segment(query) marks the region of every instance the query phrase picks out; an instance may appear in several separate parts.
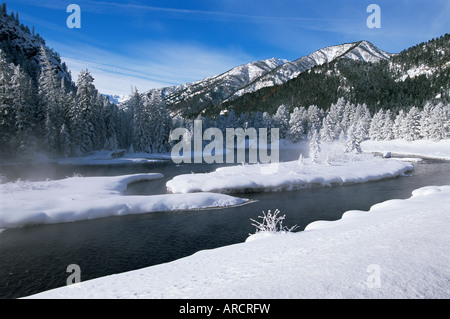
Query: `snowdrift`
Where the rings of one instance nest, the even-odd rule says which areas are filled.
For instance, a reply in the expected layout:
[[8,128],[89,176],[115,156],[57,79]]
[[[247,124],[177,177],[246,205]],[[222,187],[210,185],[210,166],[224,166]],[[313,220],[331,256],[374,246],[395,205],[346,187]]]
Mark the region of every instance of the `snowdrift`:
[[61,180],[38,182],[19,181],[12,183],[0,184],[0,229],[18,227],[29,225],[68,222],[112,216],[160,211],[189,210],[238,205],[247,202],[247,200],[220,194],[205,193],[201,194],[177,195],[126,196],[122,195],[130,183],[161,178],[161,174],[153,173],[151,174],[138,174],[110,177],[72,177]]
[[168,190],[174,193],[211,192],[230,193],[240,193],[262,191],[283,191],[309,187],[340,185],[373,181],[401,176],[415,168],[412,164],[393,159],[382,159],[371,156],[355,155],[352,160],[331,163],[327,165],[314,164],[307,160],[302,162],[296,161],[259,165],[245,165],[220,168],[213,172],[202,174],[186,174],[177,176],[166,183]]
[[450,139],[446,139],[441,141],[419,140],[410,142],[405,140],[377,141],[368,140],[363,142],[361,145],[363,152],[376,152],[380,153],[389,152],[396,155],[407,156],[416,156],[433,159],[442,160],[450,160]]

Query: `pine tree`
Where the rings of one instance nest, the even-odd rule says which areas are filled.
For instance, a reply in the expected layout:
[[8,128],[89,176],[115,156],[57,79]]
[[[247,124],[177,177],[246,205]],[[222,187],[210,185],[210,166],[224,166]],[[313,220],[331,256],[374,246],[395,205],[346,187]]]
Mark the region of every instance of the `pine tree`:
[[13,107],[16,111],[15,126],[16,135],[15,138],[15,147],[18,152],[18,156],[29,160],[34,151],[36,151],[36,142],[33,130],[34,126],[33,120],[35,104],[34,97],[34,93],[32,81],[23,71],[19,66],[14,67],[14,73],[11,79],[12,87],[14,96]]
[[433,126],[432,119],[432,109],[433,107],[430,101],[424,105],[424,106],[421,113],[420,126],[421,127],[420,134],[424,139],[431,139],[432,137],[432,124]]
[[310,132],[314,130],[319,130],[321,126],[322,120],[322,111],[316,106],[318,105],[310,105],[308,108],[307,112],[308,118],[308,132]]
[[318,164],[319,162],[319,154],[321,150],[319,136],[319,132],[318,134],[317,130],[312,130],[310,133],[309,151],[310,153],[311,162],[314,164]]
[[144,106],[141,96],[136,88],[135,88],[130,101],[130,105],[133,111],[132,134],[132,140],[133,150],[136,152],[146,152],[150,153],[152,150],[152,142],[150,136],[150,128],[151,130],[149,114]]
[[61,80],[57,74],[57,70],[53,67],[47,52],[43,46],[41,46],[39,57],[42,65],[41,72],[39,76],[38,88],[40,109],[44,111],[44,130],[45,146],[52,156],[59,153],[60,137],[60,130],[64,122],[62,108],[62,93]]
[[446,116],[443,104],[439,103],[432,108],[431,119],[431,124],[429,130],[429,137],[430,139],[435,141],[439,141],[445,138],[446,136],[446,130],[445,126],[446,120]]
[[290,114],[289,126],[289,130],[288,135],[290,140],[294,143],[306,138],[306,134],[307,116],[306,109],[303,107],[295,107],[291,115]]
[[12,142],[15,132],[15,120],[16,116],[14,107],[13,106],[13,99],[14,93],[11,84],[11,79],[13,75],[14,66],[8,62],[5,55],[0,48],[0,155],[11,156],[13,151]]
[[393,134],[395,139],[402,139],[405,137],[404,130],[405,125],[406,117],[404,110],[399,110],[399,112],[395,118],[393,126]]
[[[165,104],[161,97],[162,96],[152,96],[151,100],[144,103],[146,111],[149,117],[149,126],[151,138],[151,147],[153,152],[165,152],[169,150],[169,136],[171,129],[171,120]],[[208,121],[200,115],[196,118],[203,121],[205,128]]]
[[64,122],[62,125],[59,133],[60,137],[60,147],[59,145],[60,153],[65,157],[69,157],[72,153],[72,146],[70,134],[69,130],[66,124]]
[[349,153],[353,152],[360,153],[362,152],[361,147],[361,141],[358,132],[358,124],[353,123],[348,130],[347,137],[347,147],[346,152],[350,152]]
[[394,138],[392,129],[394,124],[392,117],[392,113],[389,109],[385,111],[383,118],[383,123],[381,129],[381,138],[384,140],[391,140]]
[[335,130],[335,124],[334,126],[331,119],[328,115],[323,118],[323,119],[320,131],[319,133],[322,140],[325,141],[333,141],[336,139]]
[[358,123],[356,132],[358,135],[358,137],[361,142],[365,140],[369,135],[369,131],[371,123],[372,118],[369,110],[366,104],[358,104],[356,107],[355,112],[354,119],[352,123]]
[[357,120],[357,109],[353,103],[347,102],[345,105],[342,117],[341,125],[342,129],[342,132],[346,133],[352,124],[353,125]]
[[96,105],[97,97],[97,91],[93,83],[94,79],[88,70],[82,70],[79,75],[77,82],[76,105],[71,114],[71,118],[73,137],[72,141],[74,145],[74,150],[77,155],[84,155],[94,150],[95,140],[95,122],[94,109]]
[[384,112],[381,108],[373,117],[370,126],[369,131],[369,135],[370,139],[375,140],[380,140],[384,139],[382,133],[382,129],[384,125]]
[[343,123],[343,118],[345,106],[345,101],[343,98],[339,98],[336,104],[333,103],[330,107],[327,115],[326,116],[326,121],[328,126],[329,134],[328,138],[332,141],[337,139],[341,132],[344,128]]
[[262,128],[266,128],[267,130],[267,139],[268,141],[271,140],[271,130],[273,127],[273,125],[272,118],[268,112],[264,112],[262,116],[263,116],[263,121],[262,119],[263,124]]
[[402,130],[404,140],[405,138],[407,141],[411,141],[418,140],[420,137],[420,120],[421,116],[420,111],[417,107],[413,106],[409,111],[404,120]]
[[290,115],[286,105],[283,104],[278,107],[277,111],[274,115],[272,121],[273,119],[273,123],[274,127],[279,128],[279,135],[281,139],[284,139],[288,137],[289,127],[289,119]]

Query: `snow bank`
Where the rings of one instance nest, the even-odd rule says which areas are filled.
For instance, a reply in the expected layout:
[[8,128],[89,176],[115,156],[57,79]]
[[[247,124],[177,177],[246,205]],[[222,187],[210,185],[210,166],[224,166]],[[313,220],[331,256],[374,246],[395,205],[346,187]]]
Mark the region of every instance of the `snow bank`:
[[0,185],[0,229],[25,226],[26,225],[67,222],[111,216],[142,213],[160,211],[187,210],[238,205],[248,201],[244,199],[210,193],[182,195],[126,196],[122,195],[130,183],[161,178],[162,174],[155,173],[151,174],[138,174],[110,177],[72,177],[61,180],[38,182],[19,181]]
[[390,152],[393,154],[405,156],[417,156],[426,158],[446,160],[450,160],[450,139],[440,141],[420,140],[409,142],[405,140],[377,141],[370,140],[364,141],[361,145],[363,152],[375,152],[379,153]]
[[87,281],[71,286],[56,289],[30,296],[32,298],[189,298],[196,299],[225,298],[229,299],[308,298],[450,298],[450,256],[447,251],[450,244],[450,186],[435,186],[416,190],[411,198],[404,200],[392,200],[373,206],[369,212],[357,211],[347,212],[339,221],[311,223],[304,231],[282,236],[263,236],[248,242],[205,251],[168,263]]
[[350,161],[335,162],[328,165],[316,165],[306,160],[302,163],[295,161],[262,165],[245,165],[220,168],[213,172],[202,174],[186,174],[177,176],[166,183],[167,188],[174,193],[209,192],[236,193],[254,191],[273,191],[290,190],[307,187],[318,186],[328,186],[367,182],[400,176],[415,168],[412,164],[393,159],[384,159],[361,155],[352,157]]

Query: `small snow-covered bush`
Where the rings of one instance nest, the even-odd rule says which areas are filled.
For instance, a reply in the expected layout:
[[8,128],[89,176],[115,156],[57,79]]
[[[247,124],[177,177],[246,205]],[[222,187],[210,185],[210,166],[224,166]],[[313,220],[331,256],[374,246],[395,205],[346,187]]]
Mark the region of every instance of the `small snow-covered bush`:
[[279,216],[280,212],[277,208],[273,213],[268,209],[267,215],[263,210],[263,216],[258,216],[258,218],[262,219],[262,223],[251,218],[252,225],[256,227],[256,233],[263,232],[291,232],[295,230],[298,226],[296,225],[291,227],[283,226],[283,222],[285,218],[285,215]]

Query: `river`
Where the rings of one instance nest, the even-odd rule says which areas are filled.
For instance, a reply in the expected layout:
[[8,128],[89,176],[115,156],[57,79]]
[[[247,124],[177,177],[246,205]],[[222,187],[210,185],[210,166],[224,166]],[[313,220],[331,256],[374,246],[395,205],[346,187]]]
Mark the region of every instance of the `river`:
[[[410,197],[413,190],[424,186],[450,184],[450,162],[426,160],[421,163],[416,163],[414,172],[410,176],[370,183],[323,188],[303,189],[299,191],[245,194],[239,196],[256,200],[250,204],[232,208],[194,211],[165,212],[104,218],[93,220],[51,225],[42,225],[6,230],[0,233],[0,298],[17,298],[65,285],[69,275],[66,271],[68,264],[80,265],[82,281],[90,279],[172,261],[192,254],[198,251],[243,242],[255,229],[249,218],[257,219],[262,211],[279,209],[286,217],[284,225],[289,226],[298,225],[300,230],[314,220],[338,220],[346,210],[367,210],[376,203],[395,198],[401,199]],[[49,164],[36,167],[24,166],[11,166],[7,169],[10,181],[18,177],[31,180],[56,179],[79,174],[86,176],[108,176],[125,174],[158,172],[164,174],[164,179],[132,184],[126,194],[143,195],[166,193],[165,182],[178,174],[211,171],[216,165],[190,164],[178,165],[163,161],[148,164],[104,166],[78,166]]]

